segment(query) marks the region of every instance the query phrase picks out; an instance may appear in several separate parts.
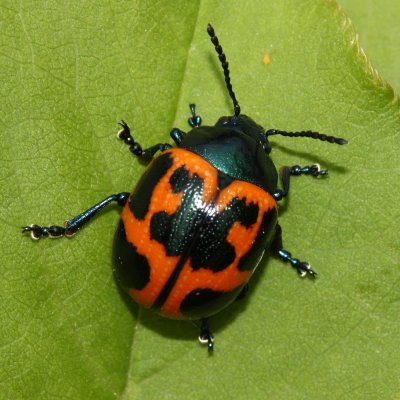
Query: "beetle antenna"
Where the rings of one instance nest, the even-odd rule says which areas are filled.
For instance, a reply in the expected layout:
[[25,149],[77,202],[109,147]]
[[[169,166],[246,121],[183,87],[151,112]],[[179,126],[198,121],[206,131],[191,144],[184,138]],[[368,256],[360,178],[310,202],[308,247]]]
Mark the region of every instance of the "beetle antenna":
[[228,90],[230,96],[233,102],[235,116],[240,115],[240,107],[235,95],[234,91],[233,91],[230,77],[229,64],[224,53],[222,48],[211,24],[208,24],[207,31],[209,35],[217,53],[222,66],[225,77],[226,86]]
[[348,142],[346,139],[334,137],[335,136],[330,136],[316,132],[311,131],[289,132],[273,129],[266,131],[266,136],[279,135],[290,137],[306,137],[323,141],[326,141],[330,143],[335,143],[341,145],[347,144]]

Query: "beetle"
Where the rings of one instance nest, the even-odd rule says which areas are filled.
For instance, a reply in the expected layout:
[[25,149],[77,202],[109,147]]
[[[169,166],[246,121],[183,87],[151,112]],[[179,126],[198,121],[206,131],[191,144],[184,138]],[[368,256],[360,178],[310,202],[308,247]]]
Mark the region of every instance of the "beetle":
[[347,140],[310,131],[290,132],[274,129],[266,130],[251,118],[243,114],[232,87],[228,62],[212,26],[208,23],[207,30],[222,67],[228,92],[233,104],[234,115],[221,117],[213,126],[203,126],[194,104],[190,104],[191,115],[188,120],[191,130],[185,132],[175,127],[170,134],[177,147],[162,142],[145,149],[134,139],[127,123],[121,121],[118,136],[129,147],[130,153],[149,164],[133,191],[113,194],[77,216],[65,222],[64,226],[41,226],[34,224],[22,228],[24,232],[29,232],[32,238],[72,236],[108,204],[115,202],[123,207],[113,244],[114,273],[121,287],[138,303],[146,308],[151,308],[166,318],[200,320],[199,341],[207,345],[209,351],[213,350],[214,338],[208,324],[208,318],[223,309],[246,293],[250,279],[266,250],[292,266],[301,277],[317,277],[309,263],[292,256],[282,245],[282,231],[278,221],[278,202],[288,195],[291,176],[308,175],[315,177],[325,176],[328,172],[317,165],[283,167],[280,171],[282,189],[278,188],[278,172],[270,156],[271,148],[269,137],[276,135],[312,138],[344,146]]

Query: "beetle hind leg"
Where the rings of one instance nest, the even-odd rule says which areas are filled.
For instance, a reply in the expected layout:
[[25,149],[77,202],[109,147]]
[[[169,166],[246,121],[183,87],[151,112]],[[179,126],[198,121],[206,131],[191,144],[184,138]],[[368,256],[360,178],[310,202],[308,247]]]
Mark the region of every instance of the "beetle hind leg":
[[283,248],[282,241],[282,230],[279,224],[276,225],[276,230],[274,239],[271,245],[271,250],[273,255],[277,256],[278,258],[284,262],[289,262],[292,267],[296,270],[300,277],[308,276],[312,278],[316,278],[317,274],[311,267],[309,263],[304,261],[300,261],[299,259],[292,257],[291,253]]
[[214,337],[209,328],[207,319],[202,319],[200,329],[200,333],[198,339],[201,344],[207,344],[208,351],[212,354],[214,347]]

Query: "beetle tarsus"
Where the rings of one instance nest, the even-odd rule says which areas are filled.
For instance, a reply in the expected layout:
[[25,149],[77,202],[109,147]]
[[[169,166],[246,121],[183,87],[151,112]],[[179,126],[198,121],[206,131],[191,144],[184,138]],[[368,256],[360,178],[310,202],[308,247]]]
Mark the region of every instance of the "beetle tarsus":
[[59,226],[55,226],[55,225],[47,227],[34,224],[32,224],[21,228],[23,233],[28,232],[30,233],[32,239],[34,240],[38,240],[43,237],[58,238],[63,236],[66,235],[66,231],[65,227]]
[[306,166],[302,167],[298,165],[293,165],[295,166],[290,167],[290,175],[297,176],[302,174],[306,175],[310,175],[314,177],[326,176],[328,174],[328,170],[321,170],[320,164],[316,163],[310,166]]
[[292,257],[291,253],[283,248],[282,239],[282,231],[281,227],[278,223],[275,228],[275,236],[272,242],[271,247],[272,254],[276,256],[284,262],[289,262],[292,267],[296,270],[300,277],[305,277],[307,276],[311,278],[317,278],[317,273],[313,270],[308,262],[300,261],[299,259]]
[[206,319],[203,319],[201,323],[200,329],[200,333],[198,339],[201,344],[207,344],[208,352],[212,353],[214,349],[214,337],[209,328],[208,323]]
[[202,120],[200,116],[196,114],[196,108],[195,104],[191,104],[189,105],[191,112],[191,117],[188,118],[188,121],[189,125],[193,128],[197,128],[201,126]]
[[300,261],[299,259],[292,257],[291,253],[286,250],[282,248],[277,251],[277,255],[281,260],[285,262],[289,262],[292,267],[296,270],[300,277],[304,278],[302,277],[308,276],[312,278],[316,278],[317,274],[314,270],[312,270],[309,263],[307,262]]

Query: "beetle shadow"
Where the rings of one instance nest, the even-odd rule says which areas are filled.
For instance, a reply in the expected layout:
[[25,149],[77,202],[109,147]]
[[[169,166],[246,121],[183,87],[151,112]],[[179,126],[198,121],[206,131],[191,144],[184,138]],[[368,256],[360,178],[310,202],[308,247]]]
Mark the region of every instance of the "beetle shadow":
[[123,289],[122,289],[114,274],[114,280],[121,298],[132,315],[137,320],[145,327],[163,336],[171,339],[180,340],[191,341],[197,338],[198,334],[198,329],[194,325],[187,321],[173,320],[164,318],[158,315],[152,310],[145,309],[136,303]]
[[[277,149],[284,153],[295,156],[293,163],[290,163],[290,167],[299,163],[296,159],[300,160],[307,160],[309,164],[313,164],[317,163],[320,164],[322,169],[328,169],[328,175],[325,177],[317,177],[319,178],[309,177],[312,179],[329,179],[329,173],[334,172],[334,174],[347,174],[350,170],[348,167],[342,166],[330,161],[328,161],[322,157],[309,152],[296,150],[287,147],[272,141],[271,144],[273,150]],[[279,203],[279,214],[281,215],[287,210],[290,200],[292,196],[290,194]],[[281,166],[277,166],[278,171],[284,165],[279,165]],[[293,177],[290,179],[297,178],[297,177]]]
[[[278,144],[274,141],[272,141],[271,144],[273,150],[278,149],[282,152],[300,158],[298,159],[303,159],[308,160],[311,165],[317,163],[321,165],[322,169],[328,169],[329,172],[332,171],[339,174],[344,174],[350,171],[348,167],[341,166],[333,162],[325,160],[326,159],[312,153],[304,151],[294,150],[288,147]],[[298,162],[295,158],[293,165],[296,165]]]
[[218,333],[228,328],[248,308],[255,289],[261,280],[265,277],[266,269],[268,266],[269,262],[272,258],[267,250],[264,254],[257,268],[248,283],[249,287],[248,291],[244,297],[237,299],[226,308],[214,316],[210,317],[210,325],[214,335],[218,336]]
[[[148,329],[166,338],[174,340],[196,342],[199,335],[200,325],[200,320],[173,320],[161,317],[151,310],[143,309],[122,289],[114,274],[114,279],[118,289],[119,295],[132,315],[136,320],[140,317],[140,323]],[[217,338],[218,334],[230,326],[247,308],[254,289],[262,278],[268,263],[269,256],[266,251],[260,263],[261,267],[257,268],[250,281],[250,291],[242,298],[236,300],[220,312],[212,316],[208,319],[211,331]]]

